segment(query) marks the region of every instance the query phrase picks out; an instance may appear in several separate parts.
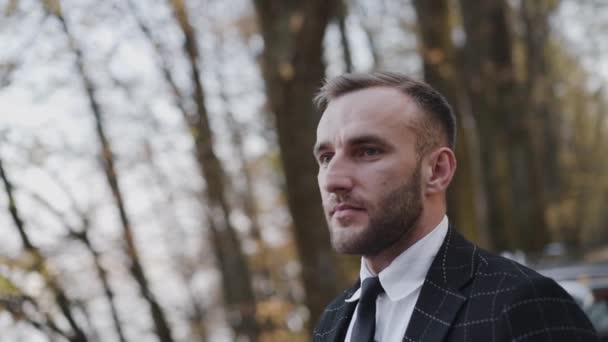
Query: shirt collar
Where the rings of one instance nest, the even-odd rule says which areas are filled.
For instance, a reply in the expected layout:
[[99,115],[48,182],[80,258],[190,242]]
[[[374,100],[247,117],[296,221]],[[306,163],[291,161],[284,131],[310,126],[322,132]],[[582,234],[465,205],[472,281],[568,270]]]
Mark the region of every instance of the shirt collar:
[[[391,301],[397,301],[404,298],[419,288],[424,282],[427,273],[446,236],[448,228],[448,218],[444,215],[442,221],[430,232],[396,257],[389,265],[377,275],[384,290]],[[363,256],[361,260],[360,276],[361,284],[366,278],[376,276],[376,274],[368,268]],[[360,287],[353,295],[346,299],[346,302],[352,302],[358,300],[361,294]]]

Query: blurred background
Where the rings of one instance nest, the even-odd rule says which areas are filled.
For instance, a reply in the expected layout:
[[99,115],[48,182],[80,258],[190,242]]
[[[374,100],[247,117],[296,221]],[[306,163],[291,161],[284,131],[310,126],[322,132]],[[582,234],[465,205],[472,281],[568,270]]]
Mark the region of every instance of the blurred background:
[[352,71],[401,71],[431,83],[449,99],[459,116],[457,157],[460,165],[449,195],[449,216],[461,232],[481,246],[519,260],[558,280],[581,304],[599,330],[608,328],[608,107],[608,2],[600,0],[381,0],[120,0],[0,0],[0,328],[2,341],[306,341],[324,306],[358,276],[359,258],[337,256],[331,250],[316,183],[317,168],[311,153],[319,112],[310,101],[324,78]]

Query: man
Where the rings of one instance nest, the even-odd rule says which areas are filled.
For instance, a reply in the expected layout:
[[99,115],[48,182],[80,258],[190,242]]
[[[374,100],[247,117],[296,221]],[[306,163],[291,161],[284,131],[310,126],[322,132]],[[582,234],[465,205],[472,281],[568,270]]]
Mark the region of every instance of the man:
[[393,73],[345,74],[326,83],[316,98],[317,103],[325,109],[318,126],[314,155],[319,164],[318,181],[333,246],[340,253],[362,255],[360,281],[332,302],[323,313],[313,333],[313,341],[407,341],[581,341],[597,341],[596,333],[586,317],[569,295],[553,281],[517,263],[481,250],[466,240],[449,224],[446,215],[446,190],[455,172],[455,118],[447,101],[430,86],[402,75]]

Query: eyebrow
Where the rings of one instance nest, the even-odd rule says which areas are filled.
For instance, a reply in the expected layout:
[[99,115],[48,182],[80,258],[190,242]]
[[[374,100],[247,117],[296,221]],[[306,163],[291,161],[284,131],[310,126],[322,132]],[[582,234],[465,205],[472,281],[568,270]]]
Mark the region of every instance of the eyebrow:
[[377,135],[369,134],[367,135],[357,136],[347,140],[347,145],[359,145],[370,144],[385,145],[389,145],[387,141],[383,138]]
[[313,155],[316,156],[320,151],[325,150],[329,147],[330,144],[327,142],[323,142],[321,143],[316,143],[314,147],[313,148]]
[[[356,136],[348,139],[346,145],[357,145],[374,144],[386,146],[391,146],[386,140],[381,137],[377,135],[371,134],[366,135]],[[314,145],[313,152],[315,156],[322,151],[328,149],[331,144],[328,142],[321,142]]]

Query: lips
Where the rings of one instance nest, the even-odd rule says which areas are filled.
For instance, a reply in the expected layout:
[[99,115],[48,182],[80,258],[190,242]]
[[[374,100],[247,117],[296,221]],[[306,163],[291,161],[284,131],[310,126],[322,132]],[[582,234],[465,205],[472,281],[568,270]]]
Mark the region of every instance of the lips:
[[353,210],[354,211],[361,211],[366,210],[362,207],[357,206],[350,204],[349,204],[344,203],[337,205],[330,210],[330,216],[332,216],[336,213],[344,212]]

